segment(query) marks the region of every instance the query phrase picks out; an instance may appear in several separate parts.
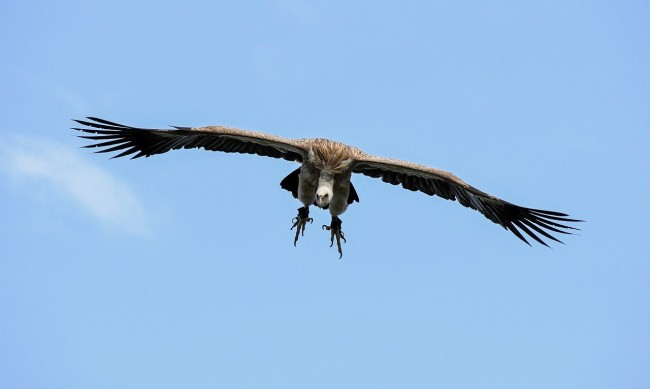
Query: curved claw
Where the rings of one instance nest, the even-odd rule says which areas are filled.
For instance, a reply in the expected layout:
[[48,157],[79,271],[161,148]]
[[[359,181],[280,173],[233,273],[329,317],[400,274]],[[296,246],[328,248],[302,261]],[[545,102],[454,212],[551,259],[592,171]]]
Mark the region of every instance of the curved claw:
[[340,255],[338,259],[342,258],[343,252],[342,254],[341,239],[342,239],[344,243],[347,243],[343,232],[341,228],[342,221],[337,217],[333,215],[332,219],[331,226],[323,225],[321,229],[330,231],[330,240],[331,242],[330,247],[332,247],[334,243],[334,239],[336,238],[337,248]]
[[291,230],[296,227],[298,226],[299,230],[302,226],[303,231],[304,229],[304,224],[305,226],[307,222],[311,223],[313,222],[313,218],[305,218],[303,219],[296,218],[292,219],[293,224],[294,223],[290,229]]
[[306,206],[298,209],[298,216],[292,219],[293,224],[290,230],[296,229],[296,233],[294,239],[294,247],[296,245],[300,235],[304,236],[304,232],[307,222],[312,223],[313,219],[308,217],[309,211]]

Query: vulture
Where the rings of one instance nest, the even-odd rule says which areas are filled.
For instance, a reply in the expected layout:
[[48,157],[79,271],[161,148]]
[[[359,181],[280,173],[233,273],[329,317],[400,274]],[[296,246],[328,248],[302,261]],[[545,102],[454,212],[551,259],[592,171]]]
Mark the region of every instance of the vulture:
[[568,234],[579,229],[566,224],[582,221],[570,218],[565,213],[522,207],[506,201],[475,188],[449,172],[400,160],[370,155],[357,148],[335,141],[321,138],[311,139],[291,139],[260,132],[220,126],[195,127],[175,127],[171,129],[147,129],[128,126],[94,117],[87,117],[86,120],[73,120],[82,126],[71,128],[86,133],[79,137],[94,141],[84,148],[100,148],[97,153],[120,152],[111,158],[130,156],[132,159],[165,153],[171,150],[199,148],[230,153],[245,153],[297,162],[301,165],[282,180],[280,186],[289,192],[302,203],[290,229],[295,229],[294,246],[305,230],[306,225],[314,221],[309,216],[309,207],[313,205],[330,211],[332,223],[321,227],[330,232],[330,248],[336,242],[340,259],[342,255],[341,241],[346,242],[340,217],[353,202],[359,202],[359,197],[351,181],[352,173],[362,174],[413,191],[419,191],[431,196],[435,195],[447,200],[455,200],[462,205],[477,211],[493,222],[500,225],[530,246],[527,237],[547,247],[544,238],[562,243],[553,233]]

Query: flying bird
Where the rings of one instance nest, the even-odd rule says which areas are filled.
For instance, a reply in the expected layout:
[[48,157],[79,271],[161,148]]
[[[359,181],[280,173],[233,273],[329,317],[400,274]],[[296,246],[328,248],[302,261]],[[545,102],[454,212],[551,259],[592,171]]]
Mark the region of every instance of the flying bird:
[[528,237],[543,245],[548,246],[543,238],[562,243],[553,233],[567,234],[579,229],[563,223],[582,222],[563,213],[519,206],[506,201],[475,188],[449,172],[400,160],[370,155],[357,148],[327,139],[290,139],[265,133],[220,126],[196,127],[172,127],[175,129],[149,129],[132,127],[93,117],[75,121],[84,127],[72,129],[93,135],[79,135],[94,142],[85,148],[101,148],[97,153],[120,152],[111,158],[129,156],[133,159],[167,152],[171,150],[199,148],[230,153],[245,153],[297,162],[302,164],[281,181],[280,186],[289,192],[302,203],[297,215],[292,221],[291,230],[295,228],[294,247],[308,224],[314,221],[309,216],[310,205],[329,210],[332,223],[321,227],[330,232],[330,248],[336,240],[338,252],[342,258],[341,240],[346,241],[340,217],[353,202],[359,202],[359,197],[351,181],[352,173],[362,174],[413,191],[419,191],[431,196],[435,195],[448,200],[455,200],[462,205],[480,212],[488,219],[508,230],[528,245]]

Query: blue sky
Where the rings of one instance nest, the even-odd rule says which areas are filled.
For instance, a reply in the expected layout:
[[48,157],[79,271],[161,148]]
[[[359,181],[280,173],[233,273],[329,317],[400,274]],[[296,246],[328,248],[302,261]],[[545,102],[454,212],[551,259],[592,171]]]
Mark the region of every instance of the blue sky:
[[[185,2],[3,2],[0,6],[0,117],[0,198],[3,220],[0,226],[0,376],[6,388],[360,388],[613,388],[647,388],[650,384],[650,218],[648,173],[650,140],[650,6],[645,1],[593,2],[572,1],[520,2],[422,1],[318,2],[289,1]],[[367,177],[352,178],[361,199],[341,217],[348,241],[341,261],[320,226],[330,221],[328,213],[313,209],[314,222],[294,249],[289,226],[300,204],[277,185],[297,165],[280,160],[188,150],[133,161],[92,154],[73,133],[71,119],[90,115],[143,127],[226,125],[294,137],[329,137],[383,155],[450,170],[474,186],[520,205],[566,212],[586,220],[579,235],[566,237],[566,245],[529,247],[477,213],[451,202],[404,190]]]

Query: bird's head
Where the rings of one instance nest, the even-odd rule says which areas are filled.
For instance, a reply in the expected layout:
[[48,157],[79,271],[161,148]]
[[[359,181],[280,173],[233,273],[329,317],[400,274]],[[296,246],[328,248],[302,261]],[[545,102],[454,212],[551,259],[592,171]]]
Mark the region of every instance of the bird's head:
[[332,199],[334,192],[334,174],[330,172],[325,170],[321,170],[319,178],[318,187],[316,191],[316,205],[323,209],[327,209]]
[[333,195],[332,188],[329,186],[322,185],[318,189],[316,193],[316,204],[321,208],[326,209],[328,206],[331,200]]

